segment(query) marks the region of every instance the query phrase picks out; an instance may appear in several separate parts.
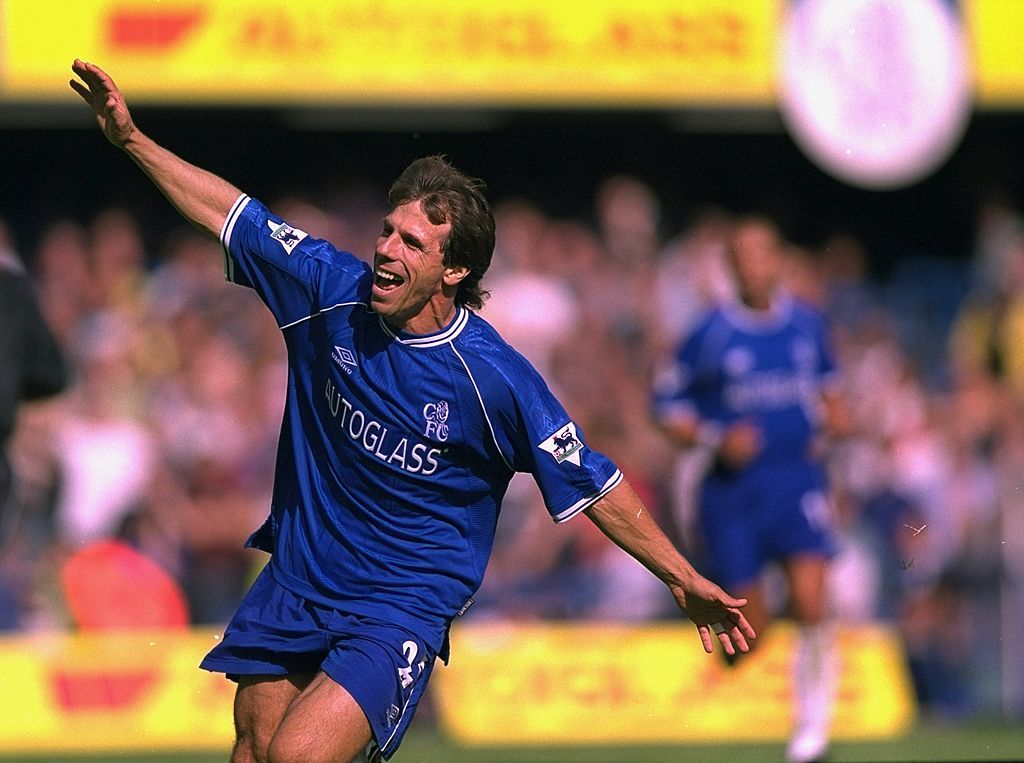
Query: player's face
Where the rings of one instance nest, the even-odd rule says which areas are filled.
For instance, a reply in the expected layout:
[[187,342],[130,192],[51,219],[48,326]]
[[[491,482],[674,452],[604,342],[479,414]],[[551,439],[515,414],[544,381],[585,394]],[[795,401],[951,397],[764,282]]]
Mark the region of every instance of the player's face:
[[732,264],[740,297],[747,304],[755,308],[766,309],[771,305],[772,298],[780,283],[782,275],[783,259],[777,235],[770,226],[756,222],[742,225],[735,231],[730,252]]
[[416,200],[396,207],[385,219],[376,243],[371,306],[394,328],[415,333],[429,333],[443,328],[450,319],[454,308],[453,298],[459,281],[468,271],[463,268],[446,268],[443,263],[442,246],[450,232],[450,223],[433,224],[422,209],[420,202]]

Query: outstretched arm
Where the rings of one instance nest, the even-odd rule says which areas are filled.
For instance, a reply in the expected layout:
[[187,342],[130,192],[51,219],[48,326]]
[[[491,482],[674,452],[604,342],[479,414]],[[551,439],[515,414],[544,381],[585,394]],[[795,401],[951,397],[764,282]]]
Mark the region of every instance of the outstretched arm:
[[76,59],[71,68],[81,81],[72,79],[69,84],[93,109],[100,127],[109,141],[129,155],[184,217],[208,234],[218,238],[223,222],[241,192],[231,184],[212,173],[188,163],[149,139],[134,124],[122,94],[110,77],[99,66]]
[[639,497],[628,482],[624,481],[584,512],[604,534],[668,585],[677,603],[697,626],[705,651],[713,652],[713,632],[727,653],[734,655],[736,648],[745,653],[750,648],[746,639],[754,639],[756,634],[739,608],[746,604],[746,600],[732,598],[719,587],[697,573],[690,563],[679,553],[658,526]]

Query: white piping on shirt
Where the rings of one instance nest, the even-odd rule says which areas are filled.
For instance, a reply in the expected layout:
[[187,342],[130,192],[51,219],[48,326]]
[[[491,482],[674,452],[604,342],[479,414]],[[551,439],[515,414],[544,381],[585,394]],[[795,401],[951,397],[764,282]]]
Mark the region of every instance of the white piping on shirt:
[[250,200],[249,196],[242,192],[236,200],[224,221],[220,234],[220,239],[224,251],[225,259],[225,279],[230,282],[234,282],[234,262],[230,252],[230,239],[235,224],[242,211]]
[[436,347],[451,341],[458,336],[469,321],[469,310],[460,306],[456,306],[457,315],[448,328],[435,335],[415,336],[408,338],[401,338],[381,315],[380,324],[387,335],[406,346],[420,348]]
[[598,493],[592,496],[582,499],[553,517],[555,523],[562,523],[572,518],[599,500],[603,497],[621,482],[623,475],[617,468],[615,472],[604,485]]
[[367,307],[366,302],[356,301],[352,301],[335,304],[322,309],[315,313],[280,326],[278,327],[282,330],[292,327],[298,324],[316,317],[339,307],[350,306],[360,306]]
[[509,469],[514,471],[514,468],[501,449],[499,444],[484,401],[472,373],[464,359],[452,343],[451,349],[462,364],[474,388],[493,441],[504,463]]

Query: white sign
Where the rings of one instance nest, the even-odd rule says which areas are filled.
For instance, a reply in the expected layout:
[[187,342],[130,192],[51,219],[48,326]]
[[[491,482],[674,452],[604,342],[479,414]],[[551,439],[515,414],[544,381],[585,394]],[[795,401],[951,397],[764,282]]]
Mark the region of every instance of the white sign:
[[890,189],[910,185],[943,164],[960,140],[971,110],[972,94],[970,69],[962,29],[949,4],[938,0],[792,0],[784,21],[779,75],[780,111],[797,144],[814,162],[838,178],[853,185],[873,189]]

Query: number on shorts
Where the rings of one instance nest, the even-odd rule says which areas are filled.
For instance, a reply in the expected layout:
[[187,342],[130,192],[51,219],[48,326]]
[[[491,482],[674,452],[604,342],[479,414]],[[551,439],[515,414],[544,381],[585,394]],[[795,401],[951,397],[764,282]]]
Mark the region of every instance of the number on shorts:
[[[416,642],[411,640],[404,641],[402,649],[409,666],[399,668],[399,674],[403,689],[408,688],[414,681],[413,674],[413,665],[416,659],[418,652],[418,646]],[[422,664],[419,669],[422,670]]]
[[830,526],[831,512],[829,502],[825,494],[819,491],[809,491],[802,496],[800,504],[801,510],[811,527],[817,530],[825,530]]

